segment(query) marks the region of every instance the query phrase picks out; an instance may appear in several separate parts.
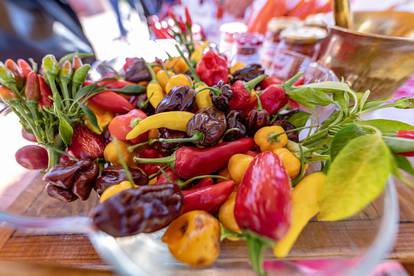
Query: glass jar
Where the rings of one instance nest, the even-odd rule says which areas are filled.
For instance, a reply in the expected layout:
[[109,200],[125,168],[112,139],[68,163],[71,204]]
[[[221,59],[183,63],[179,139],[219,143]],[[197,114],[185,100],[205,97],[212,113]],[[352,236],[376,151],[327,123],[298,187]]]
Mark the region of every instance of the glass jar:
[[235,56],[231,63],[240,62],[246,64],[246,65],[260,62],[260,51],[263,45],[264,38],[261,34],[255,33],[244,33],[236,36],[235,47]]
[[310,57],[313,59],[316,59],[319,53],[320,43],[323,39],[327,37],[327,30],[317,27],[304,27],[306,26],[298,28],[290,28],[286,29],[280,34],[281,40],[278,46],[277,50],[287,50],[297,52]]
[[247,31],[247,27],[244,23],[236,22],[230,22],[232,23],[228,23],[221,25],[220,30],[220,40],[219,47],[220,53],[222,53],[227,56],[228,59],[230,60],[234,57],[235,39],[236,36]]

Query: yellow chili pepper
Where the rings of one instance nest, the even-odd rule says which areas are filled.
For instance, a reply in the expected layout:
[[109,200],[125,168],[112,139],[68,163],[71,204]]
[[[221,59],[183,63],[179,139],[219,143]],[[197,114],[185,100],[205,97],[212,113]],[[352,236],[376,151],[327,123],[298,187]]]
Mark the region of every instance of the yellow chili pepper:
[[228,170],[231,178],[236,184],[240,183],[244,175],[244,174],[252,160],[254,159],[252,156],[244,154],[235,154],[229,159],[228,166]]
[[181,131],[186,131],[186,127],[188,122],[195,114],[189,112],[183,111],[170,111],[168,112],[164,112],[155,114],[148,117],[142,120],[127,134],[126,139],[130,140],[135,138],[144,133],[152,129],[156,129],[164,127],[169,129]]
[[206,266],[213,264],[220,254],[220,225],[218,221],[215,217],[204,211],[196,211],[198,210],[185,213],[171,223],[162,238],[162,241],[167,244],[170,252],[176,259],[189,265],[197,267]]
[[173,87],[178,86],[187,86],[192,87],[192,82],[190,78],[187,75],[183,74],[179,74],[172,76],[168,81],[165,88],[166,93],[169,93]]
[[326,176],[321,172],[317,172],[309,175],[302,179],[292,191],[292,202],[291,225],[286,235],[282,239],[278,241],[273,249],[274,255],[281,258],[287,256],[294,243],[303,229],[311,218],[315,216],[319,211],[319,206],[318,202],[321,191],[326,180]]
[[166,69],[170,70],[171,68],[176,74],[188,72],[189,68],[186,63],[182,57],[175,57],[168,60],[165,65]]
[[165,88],[167,83],[170,77],[171,75],[172,77],[172,72],[168,72],[165,70],[159,70],[156,74],[156,78],[158,82],[164,90]]
[[111,197],[123,191],[134,187],[134,185],[128,181],[122,181],[121,183],[111,186],[104,190],[104,191],[100,197],[100,200],[99,200],[101,203],[105,201]]
[[295,178],[299,173],[301,168],[301,163],[299,159],[291,152],[288,149],[284,148],[274,149],[273,151],[281,160],[286,171],[291,179]]
[[235,219],[234,214],[235,200],[237,192],[233,192],[220,208],[218,218],[219,216],[219,221],[228,229],[234,232],[241,232],[241,231]]
[[236,72],[236,71],[241,69],[245,67],[247,65],[241,62],[236,62],[235,64],[230,67],[230,73],[232,74]]
[[[112,141],[106,145],[106,146],[104,150],[104,159],[109,162],[115,165],[121,165],[122,161],[130,167],[136,167],[135,163],[133,162],[133,158],[132,154],[128,151],[128,144],[122,142],[118,140],[116,141]],[[122,158],[121,160],[119,159]]]
[[279,126],[266,126],[268,127],[263,127],[261,128],[255,133],[254,138],[255,143],[260,147],[261,151],[271,151],[275,149],[285,147],[288,141],[288,137],[285,132],[283,128]]
[[197,106],[200,110],[211,106],[213,105],[211,95],[210,97],[210,92],[207,90],[206,90],[199,92],[197,92],[206,87],[208,86],[204,83],[200,82],[201,83],[196,84],[196,94],[195,99]]
[[106,111],[102,109],[97,106],[90,103],[86,104],[90,110],[94,113],[98,123],[99,129],[98,129],[91,123],[89,119],[85,116],[84,121],[85,119],[85,125],[92,131],[100,135],[103,131],[109,124],[114,117],[114,113]]
[[152,65],[147,64],[147,67],[150,72],[152,79],[148,85],[146,89],[147,98],[153,107],[156,108],[161,101],[164,97],[163,89],[161,85],[158,83],[156,75],[153,70],[151,66]]
[[208,47],[209,43],[210,42],[206,41],[205,42],[197,46],[196,47],[194,52],[192,53],[190,58],[197,63],[200,61],[203,55],[204,50]]

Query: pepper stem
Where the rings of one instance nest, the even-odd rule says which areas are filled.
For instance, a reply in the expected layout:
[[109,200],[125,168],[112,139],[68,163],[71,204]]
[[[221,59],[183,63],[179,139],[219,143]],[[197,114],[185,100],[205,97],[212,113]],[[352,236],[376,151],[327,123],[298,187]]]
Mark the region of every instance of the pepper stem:
[[160,138],[156,141],[163,143],[182,143],[193,142],[197,142],[203,139],[204,138],[204,134],[200,132],[195,132],[191,137],[185,138],[172,138],[170,139]]
[[150,64],[146,62],[146,64],[147,68],[150,73],[151,77],[153,81],[157,81],[156,76],[154,70],[153,70],[151,65]]
[[201,81],[199,77],[195,71],[193,67],[184,54],[178,45],[176,43],[175,47],[177,50],[179,54],[189,68],[190,71],[192,75],[195,82],[201,82]]
[[282,84],[282,87],[285,88],[285,89],[290,87],[304,75],[303,72],[297,72],[294,76],[289,79]]
[[133,159],[135,163],[140,164],[165,164],[172,165],[176,158],[174,154],[173,155],[165,157],[157,158],[146,158],[134,157]]
[[249,92],[255,88],[255,86],[256,86],[262,81],[266,78],[266,74],[261,74],[263,75],[260,75],[253,79],[245,83],[245,87]]
[[259,95],[256,93],[255,95],[257,99],[258,103],[257,101],[257,109],[258,111],[262,111],[263,109],[262,103]]
[[214,178],[228,180],[230,179],[224,176],[218,175],[199,175],[201,176],[196,176],[187,180],[182,183],[181,183],[180,187],[182,188],[186,186],[192,182],[196,180],[198,180],[206,178]]
[[257,275],[262,276],[266,275],[266,272],[264,271],[262,263],[263,263],[263,250],[266,246],[266,243],[260,239],[257,238],[249,235],[247,238],[248,255],[253,269],[257,274]]
[[206,87],[204,88],[203,88],[197,91],[196,94],[198,94],[206,90],[210,90],[213,91],[213,92],[216,96],[221,94],[222,93],[220,89],[215,88],[211,87]]

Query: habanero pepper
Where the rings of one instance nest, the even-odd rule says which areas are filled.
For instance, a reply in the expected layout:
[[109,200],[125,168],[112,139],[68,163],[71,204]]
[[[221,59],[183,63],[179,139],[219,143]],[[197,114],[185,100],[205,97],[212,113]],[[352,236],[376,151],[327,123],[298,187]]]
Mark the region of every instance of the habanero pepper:
[[103,109],[111,112],[124,114],[134,109],[134,106],[126,99],[122,96],[112,91],[107,90],[109,91],[104,91],[97,94],[90,98],[88,101],[102,108]]
[[202,187],[194,188],[187,190],[182,191],[183,197],[183,206],[182,213],[184,213],[195,210],[201,210],[206,211],[212,213],[218,210],[221,205],[225,202],[232,192],[235,185],[234,181],[230,180],[208,186]]
[[[160,152],[155,149],[149,148],[144,148],[138,152],[138,156],[141,158],[159,158],[163,156]],[[160,170],[161,166],[158,164],[143,164],[139,166],[147,175],[151,175],[158,172]]]
[[247,116],[246,121],[247,130],[248,134],[253,135],[257,132],[257,130],[268,125],[270,121],[270,116],[268,112],[267,111],[263,109],[262,104],[260,98],[256,93],[255,95],[257,98],[257,108],[253,109],[249,112]]
[[165,91],[167,94],[170,93],[171,90],[177,86],[185,86],[192,87],[193,85],[192,81],[190,77],[184,74],[178,74],[170,77],[165,86]]
[[195,87],[196,93],[195,97],[196,103],[196,104],[199,110],[213,106],[212,97],[211,99],[210,92],[208,91],[203,89],[207,87],[205,83],[202,82],[196,83]]
[[209,148],[200,148],[184,146],[178,149],[173,155],[162,158],[154,159],[134,158],[134,161],[138,164],[166,164],[173,168],[177,175],[181,178],[186,179],[201,175],[205,175],[213,173],[223,168],[227,163],[232,155],[245,152],[251,149],[254,145],[253,139],[249,138],[243,138],[235,141],[222,143]]
[[254,88],[257,85],[267,76],[265,75],[261,75],[248,82],[240,81],[235,81],[231,87],[231,89],[233,94],[231,98],[230,97],[229,105],[231,109],[239,110],[243,110],[248,107],[251,101],[251,92]]
[[170,111],[187,111],[192,112],[196,110],[195,103],[195,91],[191,87],[187,86],[175,86],[168,94],[164,96],[164,98],[160,101],[155,110],[155,113],[158,113]]
[[[144,112],[138,109],[134,109],[125,114],[119,115],[114,117],[109,124],[108,129],[111,135],[119,140],[126,142],[127,141],[126,137],[127,135],[139,121],[144,119],[148,116]],[[148,132],[141,135],[130,141],[132,144],[136,144],[148,140]]]
[[[162,171],[162,175],[161,173],[157,178],[156,185],[173,183],[177,185],[179,181],[180,183],[180,179],[171,168],[168,168],[164,171]],[[147,164],[145,165],[149,165],[151,164]]]
[[194,114],[189,112],[183,111],[171,111],[165,112],[155,114],[148,117],[139,122],[127,135],[126,138],[127,140],[131,140],[152,129],[165,128],[181,131],[186,131],[187,124],[194,115]]
[[201,81],[205,82],[209,86],[216,85],[219,81],[223,81],[224,83],[228,82],[229,77],[228,73],[227,60],[212,50],[210,50],[204,54],[200,61],[198,63],[196,67],[196,74],[200,77]]
[[263,108],[271,115],[275,114],[277,112],[288,103],[288,99],[289,99],[283,88],[277,85],[273,85],[266,86],[266,89],[260,94],[260,98]]
[[249,256],[254,270],[260,275],[265,275],[262,265],[262,258],[263,248],[282,238],[286,234],[289,229],[291,217],[291,186],[290,179],[277,155],[270,152],[262,152],[256,156],[249,166],[239,186],[236,198],[234,213],[237,223],[241,230],[245,230],[249,252]]

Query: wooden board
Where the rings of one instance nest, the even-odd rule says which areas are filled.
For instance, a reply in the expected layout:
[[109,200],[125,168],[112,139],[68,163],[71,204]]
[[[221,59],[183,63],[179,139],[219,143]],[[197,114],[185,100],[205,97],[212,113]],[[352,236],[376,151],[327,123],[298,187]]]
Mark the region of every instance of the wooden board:
[[[111,269],[98,256],[87,238],[81,235],[35,235],[0,227],[0,259],[10,261],[22,261],[33,263],[60,265],[107,270]],[[313,258],[339,256],[350,256],[355,254],[355,250],[368,246],[376,232],[381,215],[382,205],[379,201],[369,207],[360,214],[348,221],[332,223],[311,222],[307,227],[304,234],[298,240],[297,245],[292,252],[293,257]],[[77,214],[86,214],[96,203],[96,195],[86,202],[77,201],[69,204],[52,199],[43,191],[44,183],[37,176],[20,194],[14,202],[7,208],[9,212],[16,214],[23,214],[33,216],[65,216]],[[398,185],[401,209],[400,229],[396,244],[390,257],[408,263],[414,262],[414,200],[414,190]],[[222,247],[220,263],[246,264],[246,251],[242,243],[226,242]],[[271,256],[270,250],[266,255]]]

